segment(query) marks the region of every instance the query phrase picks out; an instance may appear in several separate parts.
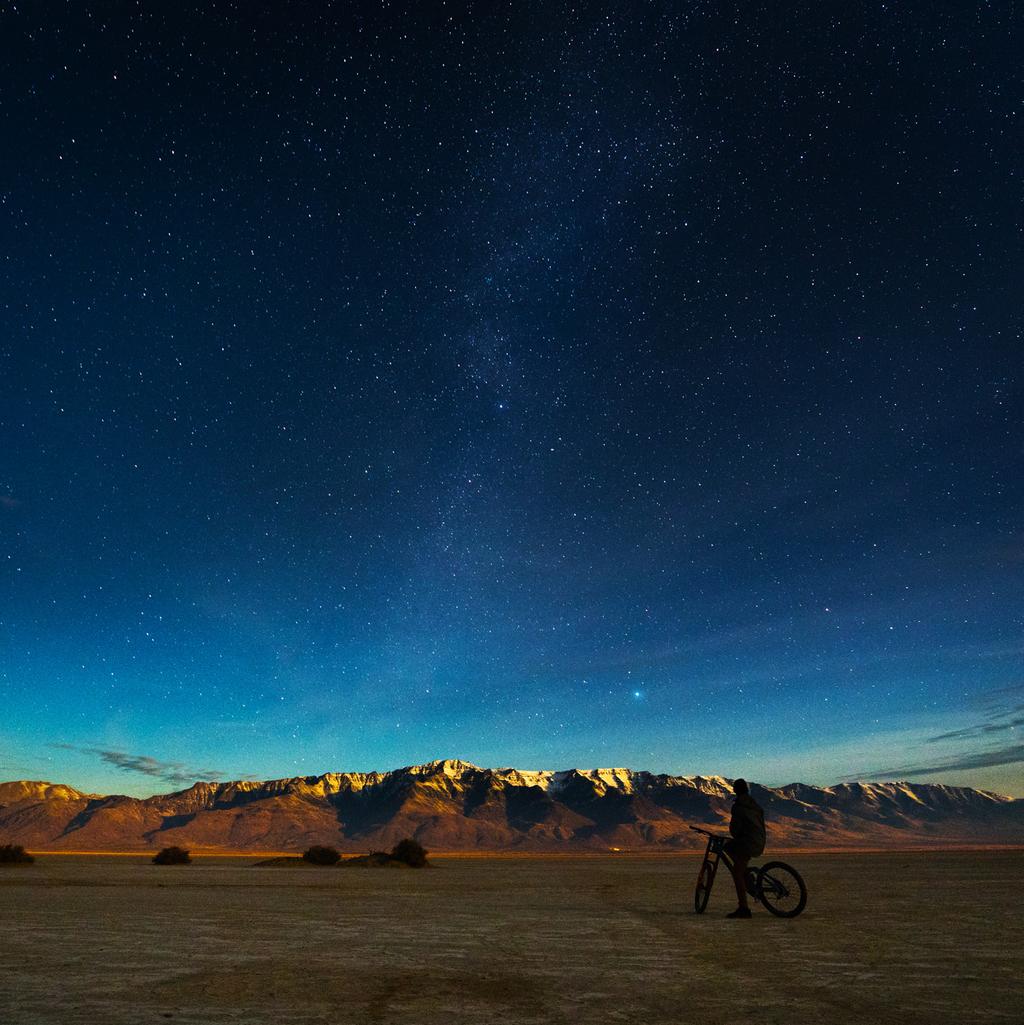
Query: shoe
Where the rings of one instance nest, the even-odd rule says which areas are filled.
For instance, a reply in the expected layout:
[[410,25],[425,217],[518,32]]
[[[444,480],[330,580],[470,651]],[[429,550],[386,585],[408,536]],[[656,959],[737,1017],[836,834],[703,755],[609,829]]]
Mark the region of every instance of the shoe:
[[737,908],[736,910],[724,916],[730,919],[747,919],[752,918],[752,911],[748,908]]

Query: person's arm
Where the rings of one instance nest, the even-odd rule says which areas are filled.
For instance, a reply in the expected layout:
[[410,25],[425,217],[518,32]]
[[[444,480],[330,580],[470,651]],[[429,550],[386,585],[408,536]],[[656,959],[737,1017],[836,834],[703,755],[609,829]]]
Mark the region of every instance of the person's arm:
[[741,820],[737,804],[733,803],[729,831],[733,838],[739,839],[742,829]]

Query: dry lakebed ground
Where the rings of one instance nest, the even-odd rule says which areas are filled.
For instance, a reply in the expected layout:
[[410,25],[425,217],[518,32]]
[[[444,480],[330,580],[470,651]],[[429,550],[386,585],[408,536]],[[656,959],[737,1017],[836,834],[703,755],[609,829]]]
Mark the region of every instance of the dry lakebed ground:
[[6,1025],[140,1023],[438,1023],[768,1023],[1014,1023],[1024,1022],[1024,851],[785,855],[805,875],[811,897],[805,914],[789,922],[757,909],[751,922],[725,920],[732,905],[728,876],[720,874],[707,915],[693,914],[692,887],[699,861],[695,856],[501,857],[436,858],[430,870],[253,868],[258,856],[199,858],[188,867],[156,867],[140,856],[40,856],[34,866],[0,869],[0,1020]]

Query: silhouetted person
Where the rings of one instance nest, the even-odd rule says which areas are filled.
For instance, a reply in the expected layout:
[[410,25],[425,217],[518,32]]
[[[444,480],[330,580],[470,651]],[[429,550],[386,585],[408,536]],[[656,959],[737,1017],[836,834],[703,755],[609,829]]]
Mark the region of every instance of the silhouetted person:
[[750,795],[747,781],[737,778],[732,786],[736,799],[733,804],[730,825],[731,839],[725,842],[724,849],[729,855],[732,864],[731,868],[739,905],[736,910],[726,916],[730,918],[751,918],[751,912],[747,900],[746,875],[749,860],[762,854],[765,846],[766,836],[763,811]]

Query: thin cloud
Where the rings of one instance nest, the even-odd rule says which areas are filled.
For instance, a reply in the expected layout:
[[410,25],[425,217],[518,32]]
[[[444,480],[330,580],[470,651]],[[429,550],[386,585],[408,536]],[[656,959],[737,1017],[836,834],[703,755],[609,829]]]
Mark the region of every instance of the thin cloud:
[[141,774],[176,785],[190,785],[199,780],[219,781],[225,774],[219,770],[204,768],[190,768],[184,763],[173,761],[163,761],[149,756],[95,747],[81,747],[69,744],[53,744],[56,748],[73,751],[98,757],[102,761],[126,772]]
[[1024,743],[1018,743],[993,750],[957,756],[941,763],[925,764],[914,764],[877,769],[867,773],[844,777],[844,782],[866,778],[908,778],[932,775],[956,771],[961,771],[1024,763]]
[[1015,729],[1024,725],[1024,716],[1019,716],[1002,722],[988,722],[941,734],[928,738],[928,743],[932,743],[958,739],[969,739],[982,737]]
[[1010,685],[983,691],[976,695],[972,703],[974,707],[981,709],[991,716],[1024,710],[1024,703],[1020,703],[1020,699],[1024,696],[1024,683],[1017,682]]
[[1024,743],[1003,743],[1001,747],[982,746],[1012,739],[1016,742],[1020,735],[1016,732],[1024,726],[1024,704],[1019,699],[1024,693],[1024,683],[1016,682],[1010,685],[984,691],[976,695],[972,703],[975,709],[975,721],[967,726],[925,738],[924,744],[947,744],[951,742],[963,742],[967,748],[940,761],[935,756],[902,765],[876,769],[853,776],[844,777],[844,782],[862,778],[912,778],[1024,763]]
[[985,691],[977,695],[973,703],[978,710],[977,715],[980,720],[959,729],[943,733],[927,738],[927,743],[937,743],[958,740],[984,739],[1014,730],[1024,725],[1024,703],[1019,700],[1024,694],[1024,685],[1018,682],[1011,685]]
[[21,505],[21,501],[9,495],[0,495],[0,507],[11,509],[18,509]]
[[1000,697],[1008,695],[1024,694],[1024,682],[1019,682],[1006,686],[993,689],[983,692],[983,697]]

